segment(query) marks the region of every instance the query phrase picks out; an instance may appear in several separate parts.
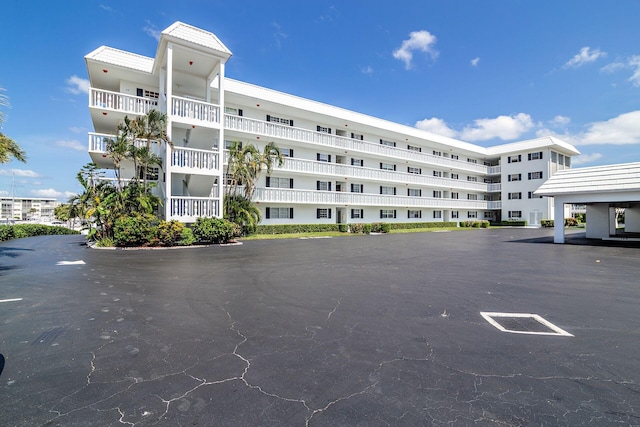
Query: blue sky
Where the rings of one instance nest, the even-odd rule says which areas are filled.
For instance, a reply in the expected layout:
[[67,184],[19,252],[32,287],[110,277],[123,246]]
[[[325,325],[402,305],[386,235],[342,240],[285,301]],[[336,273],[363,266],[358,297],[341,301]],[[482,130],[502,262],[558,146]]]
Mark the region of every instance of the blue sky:
[[640,24],[640,2],[636,0],[597,1],[583,0],[488,0],[318,1],[167,0],[147,1],[69,0],[54,2],[2,1],[3,39],[0,58],[0,85],[11,102],[2,130],[27,150],[28,164],[13,162],[0,166],[0,194],[10,194],[14,179],[16,196],[55,197],[62,201],[81,190],[74,176],[87,161],[87,133],[93,129],[88,111],[87,78],[84,56],[102,44],[154,57],[160,32],[177,20],[214,32],[234,53],[227,65],[226,76],[431,131],[483,146],[488,146],[551,134],[575,145],[584,154],[574,159],[574,167],[640,161]]

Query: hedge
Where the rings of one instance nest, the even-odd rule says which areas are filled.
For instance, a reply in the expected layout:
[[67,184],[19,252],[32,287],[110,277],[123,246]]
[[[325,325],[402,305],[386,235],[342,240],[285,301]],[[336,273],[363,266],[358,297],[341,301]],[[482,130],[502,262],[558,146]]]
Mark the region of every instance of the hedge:
[[0,241],[5,241],[13,239],[36,236],[49,235],[64,235],[79,234],[79,232],[62,226],[52,226],[40,224],[17,224],[15,225],[0,225]]
[[461,221],[458,225],[462,228],[468,227],[466,228],[488,228],[489,226],[489,221],[485,220],[467,220],[465,221]]
[[498,223],[491,223],[492,226],[526,226],[527,222],[524,220],[505,220],[507,221],[502,221]]
[[417,222],[413,223],[390,223],[390,229],[410,229],[433,228],[454,228],[458,226],[458,222]]
[[255,232],[257,234],[263,234],[267,235],[272,234],[290,234],[314,232],[324,232],[341,231],[338,226],[343,224],[277,224],[275,225],[258,225]]

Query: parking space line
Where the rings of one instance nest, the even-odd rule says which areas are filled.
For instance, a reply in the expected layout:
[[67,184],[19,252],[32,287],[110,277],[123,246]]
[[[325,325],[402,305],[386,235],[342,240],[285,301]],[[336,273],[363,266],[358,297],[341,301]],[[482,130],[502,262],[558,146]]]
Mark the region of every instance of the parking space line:
[[6,299],[0,300],[0,303],[9,302],[21,301],[24,298],[13,298],[11,299]]

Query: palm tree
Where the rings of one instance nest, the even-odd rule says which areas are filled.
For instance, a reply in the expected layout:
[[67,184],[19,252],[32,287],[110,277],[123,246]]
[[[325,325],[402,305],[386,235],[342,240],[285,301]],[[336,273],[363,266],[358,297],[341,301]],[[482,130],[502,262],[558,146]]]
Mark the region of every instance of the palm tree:
[[[147,153],[151,153],[151,144],[153,140],[159,144],[164,142],[172,145],[168,138],[166,130],[167,126],[167,115],[153,108],[145,115],[137,117],[132,121],[130,126],[134,139],[142,139],[146,141],[146,147]],[[159,164],[157,163],[147,163],[152,158],[150,154],[143,153],[140,159],[144,162],[140,164],[142,171],[144,184],[143,188],[146,193],[147,187],[147,168],[152,164]]]
[[0,132],[0,163],[3,164],[7,163],[13,158],[26,164],[26,155],[25,153],[16,142],[4,134]]
[[250,234],[255,232],[257,226],[261,220],[261,214],[259,209],[257,206],[244,196],[240,194],[236,194],[226,197],[224,200],[225,210],[225,218],[234,223],[239,225],[242,229],[242,234]]
[[[13,158],[26,164],[26,154],[15,141],[8,137],[4,133],[0,132],[0,163],[3,164],[7,163]],[[0,88],[0,106],[9,107],[8,97],[1,93],[5,89]],[[0,130],[4,119],[4,114],[0,109]]]

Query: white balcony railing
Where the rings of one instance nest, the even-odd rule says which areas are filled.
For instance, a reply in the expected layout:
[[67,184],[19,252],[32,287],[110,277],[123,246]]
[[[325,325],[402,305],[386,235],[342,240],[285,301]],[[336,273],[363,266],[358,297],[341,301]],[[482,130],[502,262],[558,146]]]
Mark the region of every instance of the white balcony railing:
[[487,208],[490,209],[501,209],[502,207],[502,201],[488,201],[487,204]]
[[210,150],[204,150],[181,147],[174,147],[172,151],[171,160],[171,167],[177,169],[184,169],[184,172],[188,173],[209,172],[215,172],[219,170],[219,154]]
[[307,173],[311,174],[347,178],[353,178],[367,180],[373,180],[383,182],[392,182],[402,184],[411,184],[441,188],[448,188],[466,190],[480,192],[487,192],[487,184],[484,183],[447,178],[435,177],[427,175],[360,167],[334,163],[320,162],[295,158],[286,158],[283,166],[277,169],[293,173]]
[[499,165],[495,166],[492,166],[488,167],[488,174],[491,175],[500,175],[501,173],[501,166]]
[[500,192],[501,190],[501,183],[493,183],[487,185],[487,192]]
[[143,115],[154,109],[158,109],[158,100],[129,95],[125,94],[92,88],[90,90],[90,107],[112,110],[126,113]]
[[482,164],[472,163],[450,158],[388,146],[371,142],[363,141],[279,124],[232,115],[225,115],[225,129],[260,135],[282,139],[310,143],[333,148],[378,155],[416,162],[431,165],[436,165],[457,170],[465,170],[483,175],[487,174],[488,167]]
[[219,209],[220,205],[219,200],[205,197],[193,197],[171,196],[170,201],[170,219],[179,220],[185,222],[194,222],[199,217],[218,217],[220,212]]
[[[90,132],[88,135],[89,141],[89,152],[93,152],[106,153],[109,140],[114,140],[116,137],[116,135],[108,134],[94,133]],[[160,149],[156,141],[151,141],[151,152],[157,155],[160,155]],[[136,139],[134,143],[137,148],[146,147],[147,143],[147,140],[140,139]]]
[[325,205],[399,207],[457,209],[486,210],[488,205],[487,201],[477,201],[439,198],[417,197],[385,195],[339,192],[303,190],[270,188],[257,188],[254,200],[260,203],[280,203]]
[[220,109],[218,105],[212,104],[197,100],[175,96],[171,97],[171,115],[175,118],[188,123],[207,124],[215,124],[220,123]]

